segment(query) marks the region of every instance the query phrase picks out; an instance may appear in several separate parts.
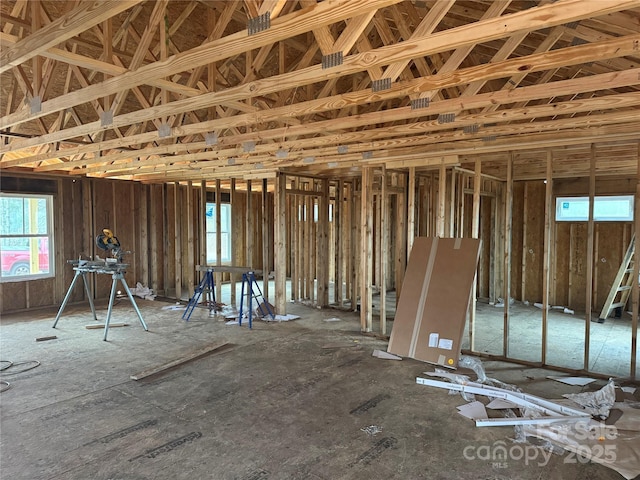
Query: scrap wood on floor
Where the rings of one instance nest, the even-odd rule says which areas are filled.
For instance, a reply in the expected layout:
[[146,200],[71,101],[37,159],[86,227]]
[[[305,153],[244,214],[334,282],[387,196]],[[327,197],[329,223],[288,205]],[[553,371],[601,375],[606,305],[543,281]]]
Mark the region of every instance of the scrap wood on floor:
[[[504,425],[513,425],[516,433],[515,443],[529,443],[548,451],[567,454],[565,461],[581,462],[590,461],[601,464],[616,471],[629,480],[640,476],[640,403],[629,393],[624,392],[611,381],[598,391],[562,395],[566,398],[553,401],[523,393],[516,386],[500,383],[508,388],[495,387],[484,384],[497,381],[487,378],[478,360],[475,365],[479,383],[471,382],[467,376],[446,372],[424,372],[429,375],[448,379],[452,383],[416,378],[417,383],[461,392],[468,404],[456,408],[460,414],[474,420],[477,426]],[[488,418],[486,408],[501,411],[506,418]],[[492,400],[488,405],[476,400],[475,395],[480,395]],[[519,411],[520,417],[514,412]]]
[[[90,324],[85,326],[86,329],[101,329],[105,328],[105,324]],[[127,323],[109,323],[109,328],[125,327],[130,325]]]
[[196,351],[190,354],[175,360],[159,366],[152,367],[139,373],[130,376],[130,379],[137,381],[162,372],[188,362],[192,361],[228,345],[227,341],[219,344],[212,345]]

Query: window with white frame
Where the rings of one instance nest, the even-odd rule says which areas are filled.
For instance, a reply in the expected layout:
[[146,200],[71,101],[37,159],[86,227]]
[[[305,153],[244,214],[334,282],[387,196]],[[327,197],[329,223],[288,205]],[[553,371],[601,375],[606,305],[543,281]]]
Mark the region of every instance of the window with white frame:
[[[594,221],[606,222],[609,221],[633,221],[634,205],[634,195],[625,195],[623,196],[598,196],[594,197],[594,206],[593,217]],[[556,221],[568,221],[573,222],[589,220],[589,197],[556,197]]]
[[[232,251],[231,236],[231,205],[222,203],[220,206],[220,220],[221,256],[220,263],[228,263],[232,260],[231,255]],[[216,204],[207,202],[206,207],[206,227],[207,249],[207,264],[213,264],[217,263],[217,253]]]
[[51,195],[36,195],[0,193],[0,262],[1,268],[0,281],[12,281],[29,280],[52,277],[54,273],[53,224],[52,217],[53,199]]

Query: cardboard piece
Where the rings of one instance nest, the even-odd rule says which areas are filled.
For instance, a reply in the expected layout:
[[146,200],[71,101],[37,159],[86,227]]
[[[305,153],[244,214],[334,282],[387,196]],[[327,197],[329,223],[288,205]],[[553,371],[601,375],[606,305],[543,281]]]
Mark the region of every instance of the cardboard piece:
[[635,479],[640,473],[640,443],[637,438],[637,432],[613,428],[598,422],[591,420],[572,424],[564,424],[545,426],[524,426],[523,431],[526,436],[535,437],[553,444],[575,454],[568,456],[569,460],[581,461],[577,456],[601,464],[618,472],[626,479]]
[[547,376],[547,378],[563,383],[570,385],[577,386],[584,386],[596,381],[596,379],[587,377],[565,377]]
[[611,411],[609,419],[607,419],[607,424],[609,424],[609,420],[613,415],[613,411],[619,412],[619,417],[613,424],[618,430],[622,430],[640,432],[640,409],[638,408],[640,405],[627,402],[616,402],[612,410]]
[[269,303],[262,301],[256,308],[255,312],[257,316],[262,317],[271,316],[272,313],[275,317],[275,307]]
[[470,238],[438,238],[416,237],[413,246],[405,274],[387,351],[394,354],[452,368],[457,366],[472,285],[479,256],[480,240]]

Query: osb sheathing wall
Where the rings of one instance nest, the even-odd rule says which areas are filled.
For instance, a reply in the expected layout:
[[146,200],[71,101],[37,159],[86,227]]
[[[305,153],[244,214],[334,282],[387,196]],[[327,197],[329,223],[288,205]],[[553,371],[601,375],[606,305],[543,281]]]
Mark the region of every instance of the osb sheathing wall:
[[[514,182],[513,197],[513,218],[511,266],[511,297],[519,301],[542,302],[542,279],[545,200],[545,185],[543,181]],[[552,222],[552,240],[550,294],[550,304],[561,305],[577,311],[584,311],[586,294],[587,240],[587,222]],[[633,222],[596,222],[594,229],[593,282],[593,310],[599,312],[605,301],[628,246],[633,232]],[[615,180],[597,180],[596,185],[596,195],[633,195],[635,187],[630,179]],[[572,180],[554,180],[554,196],[588,196],[588,179]]]
[[[132,182],[95,179],[58,179],[50,180],[55,182],[54,211],[55,274],[53,278],[32,281],[4,282],[0,284],[0,314],[34,308],[60,305],[75,272],[66,260],[99,256],[104,259],[106,253],[95,246],[95,238],[103,228],[110,228],[118,238],[123,248],[132,252],[124,257],[129,266],[124,277],[131,288],[138,282],[149,287],[159,294],[175,298],[188,298],[200,278],[194,267],[201,263],[200,231],[202,223],[200,186],[171,184],[163,185],[148,185]],[[235,263],[262,269],[262,248],[254,248],[251,260],[246,255],[248,241],[261,246],[262,228],[261,216],[256,213],[251,225],[251,239],[247,238],[247,191],[235,190],[232,221]],[[90,279],[96,299],[108,299],[112,281],[110,275],[96,275]],[[81,285],[76,285],[69,302],[79,302],[86,299]],[[261,194],[253,192],[253,205],[257,212],[261,212]],[[40,193],[37,188],[22,189],[22,193]],[[267,212],[272,212],[271,197],[267,196],[268,201]]]

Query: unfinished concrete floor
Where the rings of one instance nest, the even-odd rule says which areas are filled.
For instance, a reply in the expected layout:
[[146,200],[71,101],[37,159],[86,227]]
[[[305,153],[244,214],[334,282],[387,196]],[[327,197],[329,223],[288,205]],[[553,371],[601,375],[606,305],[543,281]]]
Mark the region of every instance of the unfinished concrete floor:
[[[198,308],[188,323],[181,320],[181,311],[162,310],[168,303],[138,300],[150,332],[144,332],[127,300],[115,305],[112,322],[126,321],[131,326],[109,330],[109,342],[102,341],[103,331],[83,328],[93,321],[87,304],[68,307],[55,330],[51,329],[56,310],[4,316],[0,329],[1,359],[15,362],[37,360],[42,365],[24,373],[3,377],[12,387],[1,394],[0,478],[13,480],[62,479],[96,480],[207,479],[425,479],[460,480],[619,479],[621,475],[598,464],[576,462],[576,457],[554,456],[542,467],[542,458],[495,463],[489,460],[467,459],[464,453],[513,437],[512,427],[476,428],[473,422],[456,414],[456,407],[467,402],[438,389],[416,385],[414,378],[433,366],[412,360],[392,361],[371,357],[372,349],[386,349],[386,342],[359,334],[359,320],[354,314],[290,304],[288,312],[302,316],[299,320],[283,323],[254,322],[254,328],[229,326]],[[496,362],[485,363],[489,376],[520,385],[526,392],[552,398],[581,389],[544,379],[549,371]],[[219,342],[230,342],[226,348],[143,381],[131,381],[129,376]],[[373,436],[361,430],[372,424],[383,430]],[[35,337],[58,335],[56,340],[35,343]],[[98,319],[104,320],[107,306],[98,304]],[[323,321],[336,316],[340,321]]]

